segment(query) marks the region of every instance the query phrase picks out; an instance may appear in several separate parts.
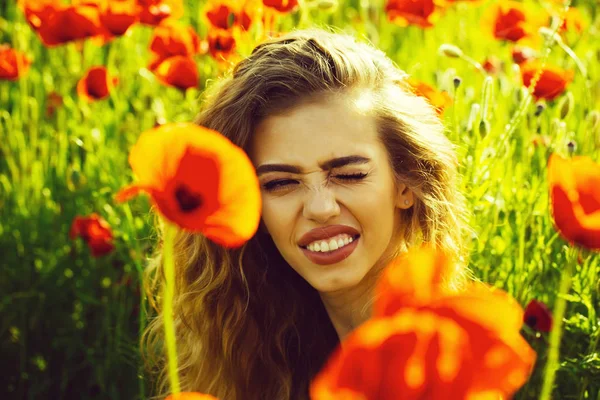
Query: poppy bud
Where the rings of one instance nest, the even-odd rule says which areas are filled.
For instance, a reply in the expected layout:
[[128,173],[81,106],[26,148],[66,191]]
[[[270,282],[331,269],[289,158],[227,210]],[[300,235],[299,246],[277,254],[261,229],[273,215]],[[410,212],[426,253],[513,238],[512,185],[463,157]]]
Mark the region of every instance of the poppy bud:
[[587,119],[588,128],[592,133],[596,132],[596,131],[600,125],[600,111],[596,110],[592,110],[588,115],[586,119]]
[[440,54],[451,58],[459,58],[463,57],[463,53],[461,49],[458,47],[454,45],[450,44],[443,44],[439,47],[438,51]]
[[573,154],[576,150],[577,146],[576,142],[573,140],[569,140],[567,144],[567,148],[570,155],[574,155]]
[[481,120],[479,126],[480,135],[483,137],[484,137],[488,134],[490,130],[490,126],[489,122],[485,120]]
[[560,102],[559,105],[560,118],[563,120],[570,114],[573,108],[574,103],[574,99],[572,94],[571,92],[567,92],[566,96],[563,97]]
[[320,0],[317,2],[317,6],[320,10],[325,11],[334,11],[336,10],[338,6],[338,2],[335,0]]
[[471,108],[467,124],[467,130],[471,131],[473,130],[473,126],[477,118],[478,118],[481,106],[477,103],[473,103],[471,107]]
[[544,103],[537,103],[536,106],[535,114],[534,114],[537,118],[543,112],[546,107]]
[[489,118],[489,108],[493,99],[493,78],[489,76],[485,78],[483,86],[482,103],[483,104],[482,119],[487,121]]
[[455,77],[453,80],[453,84],[455,89],[456,89],[460,86],[462,81],[460,77]]

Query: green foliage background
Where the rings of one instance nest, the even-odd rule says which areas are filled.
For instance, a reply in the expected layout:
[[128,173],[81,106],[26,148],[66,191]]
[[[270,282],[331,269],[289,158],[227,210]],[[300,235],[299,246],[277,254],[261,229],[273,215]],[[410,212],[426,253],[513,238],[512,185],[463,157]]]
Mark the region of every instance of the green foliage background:
[[[74,43],[50,49],[44,47],[12,0],[0,2],[0,41],[30,55],[35,62],[26,76],[14,82],[0,80],[0,392],[6,399],[126,399],[147,398],[152,384],[142,375],[138,344],[140,326],[146,319],[146,305],[140,293],[140,275],[155,239],[145,197],[120,206],[114,203],[113,194],[132,179],[127,160],[128,151],[140,133],[159,123],[191,120],[200,107],[202,89],[221,73],[218,64],[207,55],[196,57],[201,79],[200,87],[183,92],[160,84],[146,67],[151,26],[135,26],[130,33],[100,48],[87,41],[80,50]],[[576,143],[574,153],[599,161],[600,123],[593,118],[600,108],[600,17],[595,0],[573,2],[589,25],[583,33],[568,33],[566,41],[587,71],[585,77],[565,50],[553,44],[547,62],[577,72],[569,90],[575,101],[569,114],[560,119],[561,97],[547,105],[538,117],[534,102],[525,103],[519,76],[515,74],[510,54],[513,45],[484,36],[480,17],[496,0],[479,3],[455,3],[431,30],[390,24],[383,11],[383,1],[343,1],[335,10],[314,9],[281,17],[278,29],[330,24],[372,41],[411,75],[451,94],[455,102],[444,114],[449,136],[459,147],[465,192],[474,211],[471,267],[478,278],[509,291],[524,307],[533,297],[553,307],[566,252],[566,242],[555,232],[549,215],[546,162],[550,153],[568,154],[567,141]],[[583,252],[569,294],[565,330],[561,346],[561,366],[557,378],[556,399],[600,399],[599,256]],[[113,228],[117,250],[103,258],[92,258],[84,242],[68,240],[68,232],[74,216],[99,212]],[[88,67],[105,64],[121,81],[108,99],[88,104],[78,98],[74,87]],[[502,61],[502,71],[493,76],[488,96],[484,96],[484,76],[464,60],[444,57],[437,52],[441,43],[453,43],[478,62],[492,55]],[[518,393],[516,399],[537,399],[549,338],[526,329],[522,332],[538,353],[538,362],[530,382]],[[201,19],[204,2],[187,0],[183,22],[191,25],[204,38],[209,28]],[[54,91],[63,96],[64,103],[52,116],[46,113],[48,94]],[[549,135],[550,147],[531,145],[535,134]],[[488,110],[487,123],[471,111],[475,103]],[[241,55],[250,54],[252,40],[238,45]],[[453,83],[455,76],[463,81],[457,89]],[[544,9],[549,4],[534,2],[530,3]],[[520,105],[524,115],[515,122]]]

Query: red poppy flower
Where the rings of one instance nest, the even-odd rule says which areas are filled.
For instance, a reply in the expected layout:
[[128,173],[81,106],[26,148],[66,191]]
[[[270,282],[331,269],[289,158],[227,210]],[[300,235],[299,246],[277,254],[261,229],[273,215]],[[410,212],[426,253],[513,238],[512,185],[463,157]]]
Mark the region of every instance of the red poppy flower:
[[[552,100],[564,92],[569,83],[573,80],[575,72],[563,70],[557,67],[546,65],[542,70],[541,75],[534,89],[533,95],[537,100],[541,99]],[[533,78],[540,67],[540,63],[536,60],[532,60],[521,65],[521,73],[523,84],[528,87],[529,87]]]
[[111,77],[108,73],[107,69],[103,66],[91,67],[84,77],[80,79],[77,85],[77,92],[80,97],[89,102],[103,99],[109,96],[110,92],[119,81],[117,77]]
[[493,56],[490,56],[486,58],[482,64],[483,69],[490,74],[494,75],[499,73],[501,70],[501,62],[498,58]]
[[592,250],[600,251],[600,165],[587,157],[577,156],[570,159],[565,159],[555,154],[551,154],[548,165],[548,176],[552,213],[555,227],[567,241]]
[[172,21],[165,21],[154,29],[150,44],[151,60],[149,65],[149,69],[153,70],[161,63],[168,58],[175,56],[191,57],[199,53],[201,46],[200,39],[192,27],[182,25]]
[[35,30],[45,46],[52,47],[70,42],[92,37],[100,37],[108,35],[106,29],[102,24],[100,20],[100,11],[98,6],[94,4],[63,5],[59,2],[49,2],[36,5],[32,0],[27,0],[22,3],[26,17],[31,27]]
[[236,7],[234,3],[229,3],[221,2],[211,6],[206,12],[206,16],[208,20],[214,27],[227,30],[234,26],[238,25],[245,31],[249,30],[252,20],[251,16],[249,14],[244,8]]
[[259,225],[261,206],[261,200],[258,180],[253,166],[246,153],[218,132],[190,123],[171,123],[143,132],[129,155],[129,161],[135,174],[139,178],[138,182],[119,191],[116,197],[118,201],[124,201],[143,191],[150,195],[154,204],[165,218],[186,230],[201,233],[218,244],[229,247],[240,246],[254,235]]
[[47,97],[46,108],[46,116],[49,117],[53,116],[57,108],[61,107],[63,104],[63,97],[59,94],[53,91],[54,92],[49,93]]
[[130,27],[140,20],[140,10],[136,0],[123,0],[119,1],[110,1],[104,5],[101,9],[100,19],[105,28],[109,31],[112,36],[122,36],[128,31]]
[[177,19],[183,16],[184,9],[182,0],[137,0],[138,5],[141,7],[140,16],[140,22],[147,25],[156,26],[168,18]]
[[525,311],[523,321],[525,323],[533,329],[544,332],[550,332],[552,327],[552,314],[551,312],[544,303],[534,299],[532,299],[528,304]]
[[196,64],[194,60],[188,57],[182,56],[175,56],[166,59],[153,71],[160,81],[168,85],[184,90],[198,86],[198,82],[199,78]]
[[207,40],[209,45],[209,51],[212,57],[218,60],[225,60],[229,58],[233,52],[236,46],[236,42],[234,37],[229,31],[221,30],[217,30],[209,32]]
[[165,400],[218,400],[218,399],[210,395],[198,393],[196,392],[184,392],[175,395],[171,395],[166,398]]
[[282,13],[286,13],[290,12],[295,9],[298,5],[298,0],[263,0],[263,4],[267,7],[272,8]]
[[416,25],[425,28],[432,27],[439,15],[435,5],[434,0],[388,0],[385,9],[389,20],[401,26]]
[[23,53],[14,49],[7,45],[0,45],[0,80],[16,80],[26,74],[31,64],[31,59]]
[[443,91],[439,91],[424,82],[418,80],[413,78],[409,78],[408,82],[418,96],[421,96],[427,98],[432,106],[437,110],[439,117],[443,116],[445,108],[452,104],[452,99],[447,92]]
[[489,31],[492,36],[497,39],[528,44],[535,47],[541,42],[537,30],[542,26],[546,25],[548,14],[537,8],[518,2],[510,0],[500,0],[484,12],[481,23],[485,31]]
[[537,57],[537,53],[535,50],[528,47],[517,46],[512,49],[512,58],[515,63],[520,65],[529,60],[531,60]]
[[427,248],[412,250],[403,258],[386,269],[382,278],[386,290],[379,286],[376,303],[386,296],[388,307],[377,307],[380,311],[385,310],[356,329],[333,354],[311,385],[310,392],[312,400],[337,399],[389,400],[396,399],[439,399],[460,400],[495,395],[487,398],[503,398],[511,396],[529,377],[536,357],[535,353],[519,333],[522,323],[523,312],[519,305],[504,292],[479,285],[460,293],[452,293],[445,289],[443,273],[452,263]]
[[73,240],[80,236],[85,241],[86,241],[91,251],[92,256],[99,257],[114,251],[113,236],[109,225],[100,215],[93,213],[86,217],[77,216],[72,223],[69,234],[69,238]]
[[577,8],[570,7],[567,11],[564,17],[563,23],[559,29],[562,32],[571,31],[575,32],[580,33],[589,26],[588,25]]

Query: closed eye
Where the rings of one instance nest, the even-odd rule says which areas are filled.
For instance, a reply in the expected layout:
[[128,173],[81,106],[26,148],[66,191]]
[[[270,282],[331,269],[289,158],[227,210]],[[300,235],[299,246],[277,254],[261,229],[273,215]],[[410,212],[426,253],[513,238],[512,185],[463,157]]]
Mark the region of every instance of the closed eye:
[[[297,180],[287,179],[283,179],[279,180],[275,180],[262,185],[263,189],[269,192],[275,191],[293,184],[297,184],[298,182]],[[359,181],[363,179],[367,176],[367,173],[357,173],[353,174],[342,174],[334,175],[333,178],[338,179],[345,181]]]

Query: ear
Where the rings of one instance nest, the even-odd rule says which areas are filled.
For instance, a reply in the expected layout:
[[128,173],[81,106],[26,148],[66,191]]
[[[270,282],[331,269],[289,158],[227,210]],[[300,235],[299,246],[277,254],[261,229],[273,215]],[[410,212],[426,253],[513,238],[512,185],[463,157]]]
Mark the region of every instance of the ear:
[[414,202],[414,193],[409,187],[402,183],[399,183],[397,186],[396,205],[398,208],[407,209],[413,206]]

